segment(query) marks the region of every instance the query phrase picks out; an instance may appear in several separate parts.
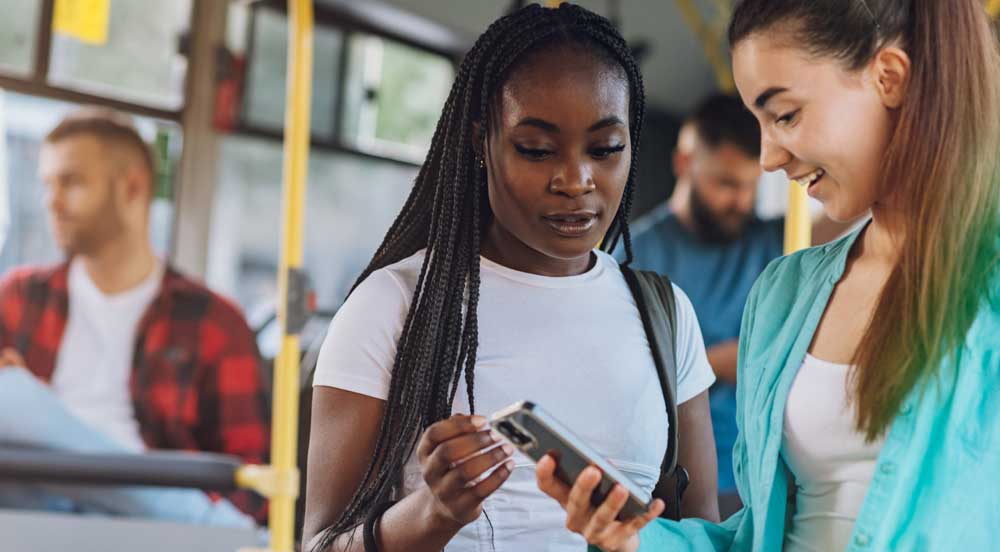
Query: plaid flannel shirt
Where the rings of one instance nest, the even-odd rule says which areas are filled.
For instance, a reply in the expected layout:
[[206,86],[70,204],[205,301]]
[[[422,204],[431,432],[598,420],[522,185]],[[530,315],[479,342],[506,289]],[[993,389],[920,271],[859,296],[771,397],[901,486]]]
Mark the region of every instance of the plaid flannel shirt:
[[[259,367],[259,354],[251,331],[237,309],[217,295],[168,267],[156,298],[144,314],[137,332],[130,390],[141,435],[148,448],[217,452],[235,455],[252,464],[266,461],[269,438],[265,391]],[[23,356],[29,370],[43,382],[51,382],[68,317],[68,263],[56,267],[12,270],[0,283],[0,347],[13,347]],[[250,491],[237,491],[225,497],[262,524],[266,518],[266,502]]]

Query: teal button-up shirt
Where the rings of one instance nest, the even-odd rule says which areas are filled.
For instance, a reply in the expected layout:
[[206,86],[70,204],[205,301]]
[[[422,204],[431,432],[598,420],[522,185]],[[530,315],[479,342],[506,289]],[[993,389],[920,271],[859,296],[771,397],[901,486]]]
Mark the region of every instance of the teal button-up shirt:
[[[961,551],[1000,550],[1000,284],[990,289],[961,349],[943,362],[938,376],[908,397],[888,432],[848,548],[850,552],[927,550],[934,551],[954,550]],[[741,432],[734,448],[734,467],[738,489],[747,507],[719,525],[692,519],[679,522],[656,520],[640,532],[641,552],[713,551],[718,550],[775,552],[783,548],[786,525],[792,513],[788,501],[791,478],[781,453],[784,410],[790,388],[837,282],[841,279],[851,247],[861,230],[831,244],[802,251],[772,262],[752,289],[742,323],[738,364],[737,421]]]

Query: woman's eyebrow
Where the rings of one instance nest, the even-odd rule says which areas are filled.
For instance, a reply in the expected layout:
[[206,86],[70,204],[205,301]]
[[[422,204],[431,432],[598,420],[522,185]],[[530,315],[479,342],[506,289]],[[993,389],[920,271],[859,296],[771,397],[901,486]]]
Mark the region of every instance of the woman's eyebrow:
[[536,117],[528,117],[519,121],[515,127],[527,126],[531,126],[539,128],[542,130],[553,133],[559,133],[560,131],[559,127],[552,123]]
[[588,132],[593,132],[605,128],[612,126],[624,126],[625,124],[619,117],[615,116],[610,116],[604,118],[592,125],[588,128]]
[[783,87],[771,87],[766,90],[755,99],[754,104],[758,109],[763,109],[770,100],[775,96],[784,92],[788,91],[788,89]]
[[[536,117],[527,117],[520,120],[515,127],[528,126],[532,126],[551,133],[560,133],[560,128],[555,124]],[[614,115],[603,118],[589,127],[586,131],[592,132],[612,126],[624,126],[625,124],[619,117]]]

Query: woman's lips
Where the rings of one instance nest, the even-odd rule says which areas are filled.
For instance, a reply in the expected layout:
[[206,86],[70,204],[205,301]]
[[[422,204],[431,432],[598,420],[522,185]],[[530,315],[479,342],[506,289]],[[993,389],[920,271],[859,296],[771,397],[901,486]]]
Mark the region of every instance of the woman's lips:
[[825,178],[825,173],[808,185],[807,190],[807,194],[811,197],[816,198],[816,185],[820,182]]
[[588,213],[582,213],[580,214],[556,214],[544,216],[543,219],[557,234],[566,237],[574,238],[583,236],[589,233],[595,225],[597,220],[596,214]]

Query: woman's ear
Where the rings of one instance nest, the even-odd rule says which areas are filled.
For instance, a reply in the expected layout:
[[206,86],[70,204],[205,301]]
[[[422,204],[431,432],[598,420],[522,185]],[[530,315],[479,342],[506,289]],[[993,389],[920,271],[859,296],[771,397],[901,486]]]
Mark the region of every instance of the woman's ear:
[[870,68],[876,89],[881,98],[883,104],[890,109],[895,109],[901,106],[905,97],[911,73],[911,60],[904,50],[895,46],[890,46],[879,50],[872,62]]

